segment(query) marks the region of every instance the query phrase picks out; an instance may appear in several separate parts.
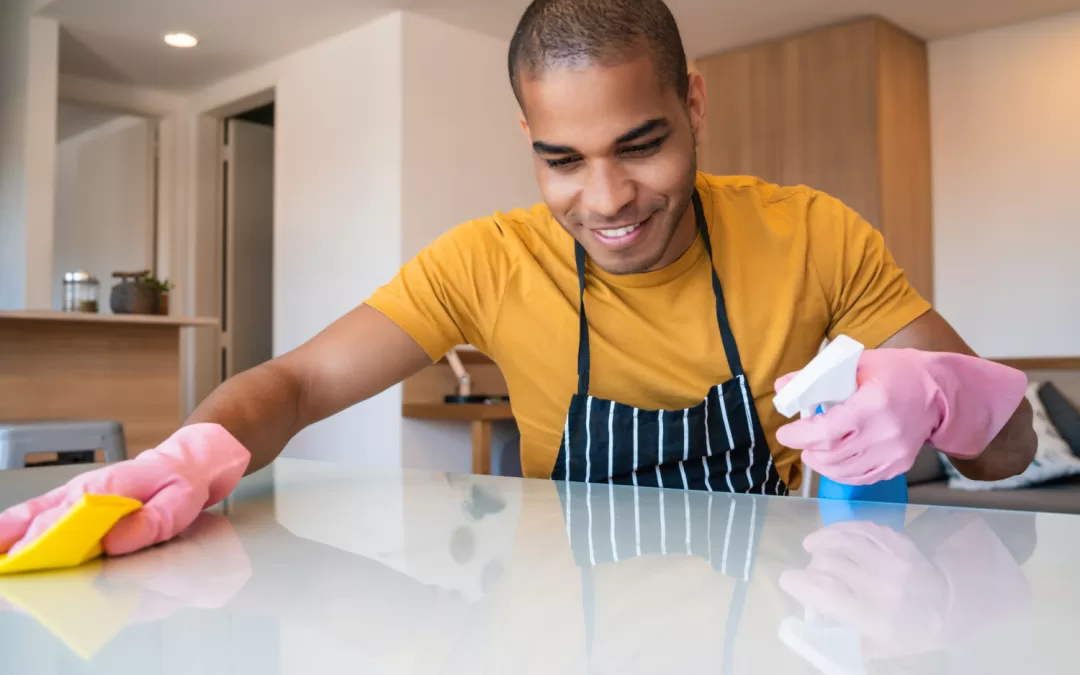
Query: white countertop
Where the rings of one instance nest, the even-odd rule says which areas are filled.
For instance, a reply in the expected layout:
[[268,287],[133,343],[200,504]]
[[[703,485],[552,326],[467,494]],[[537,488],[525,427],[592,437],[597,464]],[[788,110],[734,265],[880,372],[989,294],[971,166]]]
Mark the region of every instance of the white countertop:
[[[1076,616],[1080,613],[1080,520],[1073,516],[915,507],[870,507],[868,512],[829,515],[814,500],[679,492],[563,483],[422,472],[391,472],[296,460],[283,460],[244,481],[226,506],[206,514],[181,538],[160,547],[62,573],[0,578],[0,673],[246,674],[461,673],[1075,673]],[[78,468],[52,467],[0,472],[0,509],[66,481]]]

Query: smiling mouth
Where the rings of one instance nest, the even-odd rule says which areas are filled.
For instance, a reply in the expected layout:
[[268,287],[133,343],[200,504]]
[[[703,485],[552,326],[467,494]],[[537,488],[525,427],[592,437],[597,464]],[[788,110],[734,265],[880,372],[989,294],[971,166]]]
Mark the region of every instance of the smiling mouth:
[[652,217],[652,216],[640,222],[616,228],[589,230],[598,242],[606,248],[613,249],[619,249],[626,248],[637,240],[644,232]]
[[618,238],[627,235],[641,227],[642,223],[641,222],[632,225],[613,229],[597,230],[597,234],[606,238]]

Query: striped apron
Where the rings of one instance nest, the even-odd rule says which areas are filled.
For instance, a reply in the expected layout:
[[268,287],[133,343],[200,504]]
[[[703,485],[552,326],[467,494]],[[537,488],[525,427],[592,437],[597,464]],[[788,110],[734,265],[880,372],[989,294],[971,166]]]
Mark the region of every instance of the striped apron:
[[[713,264],[711,269],[718,325],[732,378],[711,388],[701,403],[683,410],[646,410],[589,395],[590,364],[589,333],[584,301],[586,254],[580,243],[574,242],[579,288],[578,390],[571,399],[559,452],[551,477],[556,480],[611,483],[710,491],[787,495],[788,490],[775,467],[753,401],[753,397],[728,320],[721,285]],[[702,202],[695,189],[692,199],[696,223],[711,260],[713,253]]]

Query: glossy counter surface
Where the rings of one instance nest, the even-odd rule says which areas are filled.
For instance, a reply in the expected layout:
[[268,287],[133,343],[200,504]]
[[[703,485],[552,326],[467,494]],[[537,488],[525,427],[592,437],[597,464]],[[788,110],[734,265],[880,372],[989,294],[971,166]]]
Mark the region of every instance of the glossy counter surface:
[[[861,510],[826,511],[818,500],[681,492],[420,472],[386,472],[296,460],[283,460],[244,481],[225,507],[204,514],[184,536],[164,546],[70,571],[0,579],[0,673],[169,673],[320,673],[1076,673],[1075,628],[1080,610],[1080,518],[1062,515],[860,505]],[[71,466],[0,472],[0,509],[41,492],[74,475]]]

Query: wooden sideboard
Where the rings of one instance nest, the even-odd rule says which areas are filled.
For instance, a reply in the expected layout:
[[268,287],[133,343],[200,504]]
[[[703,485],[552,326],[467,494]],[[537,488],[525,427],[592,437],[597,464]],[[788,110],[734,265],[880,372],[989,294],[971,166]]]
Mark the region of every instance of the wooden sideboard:
[[[402,416],[407,419],[468,422],[471,426],[472,438],[472,473],[489,474],[491,470],[493,426],[497,422],[514,420],[510,404],[446,404],[443,397],[456,393],[457,380],[445,357],[403,383]],[[508,392],[506,383],[497,365],[485,355],[471,347],[459,347],[456,352],[471,376],[473,392],[494,396],[503,396]]]
[[0,421],[39,419],[96,419],[117,421],[123,424],[129,457],[163,442],[182,422],[180,348],[181,330],[214,330],[217,319],[38,311],[0,311]]

